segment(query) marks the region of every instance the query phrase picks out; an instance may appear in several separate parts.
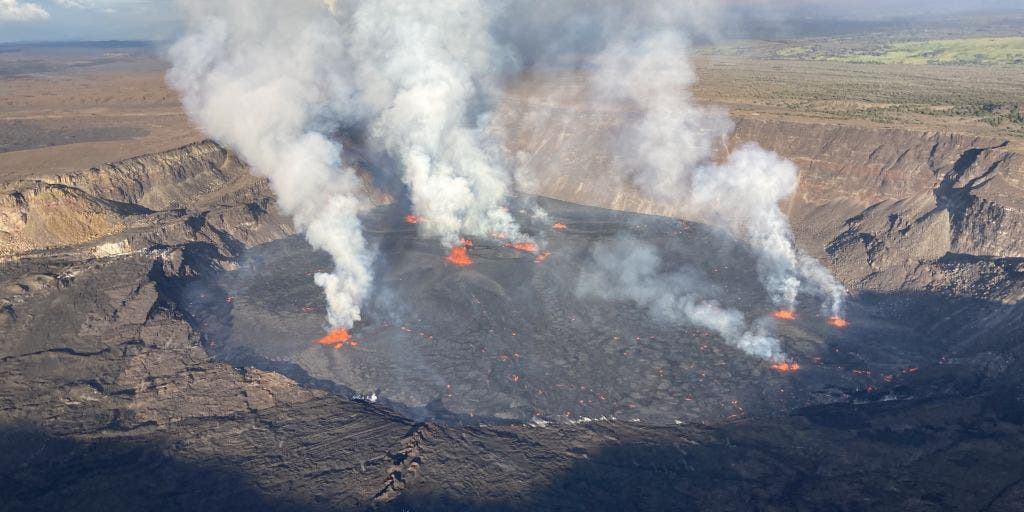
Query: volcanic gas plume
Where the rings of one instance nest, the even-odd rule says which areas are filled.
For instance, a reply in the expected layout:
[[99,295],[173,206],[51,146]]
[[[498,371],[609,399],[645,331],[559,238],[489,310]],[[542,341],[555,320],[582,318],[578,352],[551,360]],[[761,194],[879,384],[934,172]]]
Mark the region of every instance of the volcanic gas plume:
[[710,296],[715,287],[703,276],[690,269],[683,268],[667,271],[663,270],[663,262],[654,246],[630,237],[620,237],[614,240],[597,245],[592,252],[590,261],[581,274],[577,291],[578,296],[615,300],[626,300],[648,310],[653,320],[670,324],[692,325],[713,331],[731,345],[751,355],[773,361],[781,361],[786,358],[777,339],[766,334],[760,324],[748,326],[741,311],[723,306]]
[[[777,308],[793,311],[800,293],[824,296],[831,315],[840,318],[844,289],[817,261],[798,252],[779,203],[796,189],[796,166],[759,147],[749,144],[716,159],[716,151],[733,126],[725,110],[697,105],[688,91],[697,78],[689,61],[688,33],[713,33],[713,2],[674,0],[654,3],[568,1],[553,7],[535,0],[488,2],[481,0],[303,0],[285,3],[268,0],[182,0],[188,30],[170,51],[173,66],[168,79],[181,93],[190,116],[211,136],[235,150],[256,172],[268,177],[281,205],[313,246],[331,254],[335,270],[314,276],[327,295],[329,323],[347,329],[360,319],[360,306],[370,294],[372,251],[365,241],[357,214],[364,208],[361,183],[353,168],[369,165],[370,175],[399,176],[412,211],[404,220],[451,251],[447,262],[464,267],[473,264],[463,236],[508,240],[509,247],[548,258],[511,215],[507,202],[514,184],[506,144],[491,114],[504,85],[527,65],[583,68],[595,100],[626,103],[637,116],[624,123],[615,162],[649,196],[682,204],[694,219],[722,226],[747,243],[758,254],[756,271]],[[610,272],[629,261],[638,266],[656,263],[645,248],[631,258],[628,246],[618,246],[615,263],[595,254],[595,276],[605,272],[620,284],[599,295],[642,303],[664,316],[709,328],[746,352],[774,360],[782,356],[776,341],[736,311],[724,308],[684,278],[657,279],[664,269],[633,269],[624,276]],[[633,285],[649,281],[654,292],[633,292]],[[359,151],[349,151],[341,141],[359,141]]]
[[395,162],[415,212],[412,219],[429,218],[431,222],[419,224],[420,230],[452,248],[462,235],[498,233],[514,241],[528,241],[504,206],[511,182],[500,141],[488,127],[487,112],[502,76],[512,61],[490,32],[498,7],[475,0],[382,0],[359,2],[304,0],[284,3],[270,0],[181,0],[188,30],[169,52],[173,65],[168,80],[181,92],[188,114],[209,135],[236,151],[256,172],[268,177],[281,205],[313,246],[326,251],[334,258],[335,271],[314,277],[327,294],[330,324],[347,328],[360,319],[360,306],[369,293],[371,282],[371,252],[365,243],[357,215],[361,208],[360,185],[345,149],[335,136],[337,130],[361,129],[365,152],[383,154]]
[[597,96],[627,103],[641,113],[640,121],[625,126],[621,145],[617,154],[623,168],[634,169],[633,182],[651,196],[682,204],[693,218],[724,226],[749,244],[758,254],[757,270],[771,298],[781,309],[794,310],[803,279],[828,294],[833,314],[839,315],[844,289],[815,260],[798,254],[787,220],[778,204],[795,191],[797,170],[793,164],[755,145],[749,144],[728,153],[723,163],[714,159],[714,151],[734,126],[724,110],[696,105],[689,90],[696,80],[696,75],[688,59],[689,44],[677,29],[649,31],[625,30],[590,60]]

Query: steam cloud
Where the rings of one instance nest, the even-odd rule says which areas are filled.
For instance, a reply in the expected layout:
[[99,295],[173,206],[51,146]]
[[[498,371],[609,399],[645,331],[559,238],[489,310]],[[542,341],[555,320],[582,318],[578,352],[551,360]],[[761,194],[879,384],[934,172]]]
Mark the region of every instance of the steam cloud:
[[623,130],[621,146],[616,150],[621,167],[633,169],[632,181],[648,195],[685,206],[691,217],[727,227],[738,237],[748,242],[758,257],[758,273],[773,302],[786,309],[794,309],[803,278],[829,294],[831,313],[839,315],[845,290],[814,258],[798,254],[787,219],[778,206],[796,190],[797,170],[793,164],[758,146],[749,143],[729,153],[724,162],[714,162],[714,154],[731,132],[733,124],[724,110],[696,105],[689,91],[697,77],[688,57],[690,45],[678,31],[664,30],[652,34],[625,32],[590,60],[596,95],[626,102],[639,112],[639,120]]
[[268,177],[284,209],[313,246],[331,253],[336,267],[332,273],[315,275],[329,302],[329,321],[333,326],[348,327],[360,319],[360,305],[370,291],[372,256],[358,220],[360,182],[334,132],[358,129],[368,150],[382,153],[398,163],[416,215],[427,219],[421,229],[450,246],[457,244],[461,235],[499,234],[512,239],[526,239],[503,205],[511,184],[502,148],[488,126],[488,107],[506,67],[513,66],[489,33],[494,9],[477,0],[393,1],[302,0],[289,3],[270,0],[180,0],[187,19],[187,33],[169,50],[173,66],[168,79],[182,94],[187,111],[205,132],[238,152],[256,172]]
[[[588,68],[595,95],[632,104],[639,117],[624,129],[617,155],[622,169],[631,169],[633,181],[649,195],[689,207],[694,217],[729,228],[758,253],[758,274],[775,303],[792,309],[802,288],[829,294],[834,315],[839,313],[844,290],[816,260],[797,252],[786,218],[777,205],[796,189],[796,169],[792,164],[757,146],[743,146],[718,163],[713,156],[734,126],[725,111],[697,105],[688,91],[696,79],[684,33],[711,35],[720,10],[709,0],[664,0],[649,2],[567,0],[552,7],[535,0],[304,0],[284,3],[271,0],[179,0],[187,16],[187,33],[172,47],[170,81],[181,92],[188,112],[208,134],[237,151],[258,172],[268,177],[281,203],[313,246],[326,250],[334,258],[335,271],[314,277],[327,294],[331,325],[347,327],[360,319],[360,307],[370,290],[372,253],[362,235],[359,216],[361,183],[337,132],[357,132],[360,149],[395,162],[423,231],[454,247],[463,235],[499,235],[516,240],[526,239],[505,206],[512,184],[500,131],[491,125],[492,106],[504,81],[523,65],[576,63]],[[745,328],[742,315],[687,291],[688,280],[673,277],[656,288],[661,294],[629,292],[626,298],[665,314],[681,315],[718,333],[746,351],[769,359],[781,357],[775,340]],[[619,275],[627,290],[659,280],[657,257],[647,248],[629,257],[642,271]],[[598,271],[612,271],[613,262],[598,259]]]
[[632,238],[621,237],[598,245],[591,254],[593,264],[587,266],[581,274],[577,294],[584,297],[595,297],[607,300],[627,300],[649,311],[653,318],[670,324],[685,322],[715,332],[729,344],[751,355],[772,361],[782,361],[786,357],[777,340],[766,333],[759,323],[749,329],[742,313],[734,309],[725,307],[708,295],[713,286],[696,273],[680,269],[669,272],[661,271],[663,264],[656,248]]

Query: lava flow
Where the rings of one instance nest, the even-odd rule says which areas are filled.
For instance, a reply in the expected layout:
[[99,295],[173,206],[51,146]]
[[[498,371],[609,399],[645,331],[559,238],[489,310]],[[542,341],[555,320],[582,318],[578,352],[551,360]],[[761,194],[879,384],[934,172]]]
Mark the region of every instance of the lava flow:
[[417,224],[421,221],[420,220],[417,216],[410,214],[404,217],[405,222],[409,224]]
[[773,313],[773,316],[778,319],[787,320],[794,320],[798,317],[795,312],[790,310],[778,310]]
[[838,316],[831,316],[828,321],[830,325],[841,328],[845,327],[849,325],[848,321],[844,320],[844,319]]
[[333,345],[335,350],[337,350],[347,345],[354,347],[359,345],[357,341],[353,340],[349,332],[345,329],[334,329],[325,336],[317,341],[318,344],[323,345]]
[[450,254],[446,258],[448,262],[458,266],[469,266],[473,264],[473,260],[469,256],[465,245],[452,247]]
[[509,244],[507,247],[526,252],[536,253],[540,250],[536,244],[528,242],[520,242],[518,243]]
[[800,363],[779,362],[771,365],[772,369],[782,372],[791,372],[796,371],[800,369]]
[[563,230],[567,229],[567,225],[562,223],[557,223],[553,224],[552,228],[556,230]]

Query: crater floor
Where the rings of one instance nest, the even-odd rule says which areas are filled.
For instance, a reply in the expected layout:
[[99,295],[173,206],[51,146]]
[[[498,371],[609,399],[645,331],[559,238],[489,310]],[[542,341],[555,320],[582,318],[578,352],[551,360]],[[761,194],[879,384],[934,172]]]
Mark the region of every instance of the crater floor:
[[[186,307],[200,328],[212,353],[231,364],[275,369],[305,382],[313,380],[354,393],[378,395],[392,405],[418,417],[511,420],[574,420],[604,417],[659,423],[682,421],[714,422],[751,414],[763,414],[809,405],[856,400],[941,360],[944,340],[933,331],[944,310],[959,306],[925,295],[907,296],[855,295],[848,307],[848,328],[830,326],[818,300],[805,294],[795,320],[778,320],[754,273],[755,261],[745,246],[712,227],[670,219],[611,211],[540,199],[550,218],[527,225],[541,242],[540,253],[518,251],[497,241],[477,240],[467,251],[475,263],[467,268],[449,264],[438,241],[421,238],[396,206],[377,209],[366,217],[367,232],[380,253],[374,294],[352,334],[355,342],[338,347],[316,343],[325,332],[325,302],[311,275],[330,268],[330,259],[295,236],[249,250],[239,269],[193,283],[185,294]],[[666,272],[684,267],[703,274],[710,285],[700,292],[744,313],[749,321],[764,322],[780,341],[799,371],[781,371],[730,346],[716,334],[683,322],[661,322],[633,303],[582,297],[576,293],[582,266],[608,241],[623,236],[659,247]]]

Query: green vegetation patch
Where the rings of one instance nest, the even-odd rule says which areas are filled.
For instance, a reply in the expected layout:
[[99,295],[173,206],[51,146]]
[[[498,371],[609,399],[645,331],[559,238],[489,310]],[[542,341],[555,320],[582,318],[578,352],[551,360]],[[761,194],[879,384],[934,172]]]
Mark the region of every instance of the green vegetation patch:
[[775,52],[776,58],[790,58],[858,63],[920,65],[1001,65],[1024,64],[1024,37],[997,37],[989,38],[946,39],[895,43],[873,50],[853,50],[841,51],[818,49],[809,50],[805,47],[788,47]]

